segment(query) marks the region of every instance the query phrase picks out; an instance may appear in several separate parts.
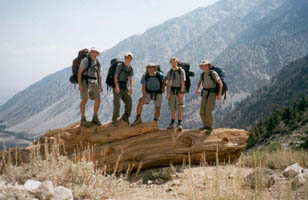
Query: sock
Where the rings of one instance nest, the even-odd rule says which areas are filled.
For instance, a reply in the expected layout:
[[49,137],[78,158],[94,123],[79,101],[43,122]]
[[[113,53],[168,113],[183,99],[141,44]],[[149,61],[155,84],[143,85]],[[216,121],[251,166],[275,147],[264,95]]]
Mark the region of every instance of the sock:
[[181,121],[183,120],[178,120],[178,125],[181,125]]
[[154,121],[158,121],[159,120],[154,118]]
[[175,120],[173,118],[171,121],[171,124],[174,124]]
[[141,117],[142,116],[138,115],[136,117],[137,119]]
[[86,120],[86,118],[84,114],[82,117],[81,115],[81,120]]

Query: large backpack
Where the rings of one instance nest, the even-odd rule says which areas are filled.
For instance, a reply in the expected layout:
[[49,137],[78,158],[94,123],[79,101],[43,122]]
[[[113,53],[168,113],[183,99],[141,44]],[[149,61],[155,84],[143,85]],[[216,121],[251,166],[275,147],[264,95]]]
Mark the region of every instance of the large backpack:
[[[191,85],[191,81],[190,77],[194,77],[195,75],[195,73],[191,71],[190,70],[190,64],[188,63],[180,62],[179,61],[177,65],[183,69],[184,69],[186,78],[185,85],[185,93],[188,93],[190,89]],[[180,71],[179,72],[180,74]]]
[[[225,100],[226,99],[228,88],[228,86],[225,79],[225,71],[221,68],[216,66],[212,66],[210,69],[210,74],[209,74],[212,80],[215,82],[215,80],[212,74],[213,71],[215,71],[219,76],[223,84],[222,93],[222,97],[223,95]],[[216,81],[216,89],[218,95],[219,89],[219,85]],[[203,77],[204,72],[203,71],[201,78],[202,76],[202,82],[204,79],[204,75]]]
[[[162,93],[163,83],[163,79],[162,81],[161,77],[159,73],[161,72],[162,73],[161,69],[160,71],[160,67],[158,64],[157,69],[157,71],[155,77],[156,78],[159,80],[160,86],[160,90],[158,91],[152,91],[148,90],[147,85],[146,83],[146,92],[149,93],[153,93],[151,92],[158,93]],[[145,76],[145,80],[147,84],[148,79],[151,77],[148,72],[146,72]]]
[[117,58],[115,58],[110,61],[110,65],[106,79],[107,90],[111,88],[114,88],[115,86],[114,80],[114,76],[116,71],[116,69],[119,63],[123,63],[124,65],[124,62]]
[[[78,83],[78,73],[80,64],[82,59],[83,59],[89,55],[88,53],[89,53],[88,49],[85,48],[85,49],[80,50],[78,53],[78,57],[73,60],[72,69],[72,75],[69,80],[70,82],[74,84]],[[86,71],[85,69],[84,71]],[[90,65],[90,62],[89,63]]]

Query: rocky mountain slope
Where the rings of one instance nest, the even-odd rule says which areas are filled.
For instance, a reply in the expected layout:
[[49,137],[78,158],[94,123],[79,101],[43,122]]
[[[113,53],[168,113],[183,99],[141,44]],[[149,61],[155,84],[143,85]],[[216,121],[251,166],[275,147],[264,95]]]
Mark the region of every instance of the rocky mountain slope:
[[277,75],[272,78],[271,83],[261,88],[256,91],[246,99],[237,105],[235,109],[223,119],[220,123],[221,126],[234,127],[248,128],[252,126],[257,122],[262,120],[272,113],[274,109],[279,107],[288,106],[289,104],[300,100],[307,95],[308,91],[308,56],[307,56],[292,62],[285,66]]
[[[190,62],[198,77],[200,72],[197,64],[204,58],[210,59],[224,67],[227,74],[230,87],[230,94],[226,104],[219,104],[216,114],[219,118],[222,113],[232,109],[235,102],[242,100],[260,86],[269,80],[271,76],[279,71],[285,63],[303,56],[307,53],[308,46],[307,33],[307,2],[302,0],[297,1],[281,0],[268,1],[264,0],[222,0],[207,8],[200,8],[180,17],[168,20],[161,25],[151,28],[141,35],[136,35],[124,40],[111,49],[104,52],[101,58],[104,73],[106,72],[111,58],[116,57],[122,57],[123,53],[128,50],[132,51],[135,56],[133,64],[135,71],[134,91],[133,98],[135,103],[140,94],[140,80],[143,73],[145,64],[149,62],[154,62],[162,65],[163,71],[167,72],[169,65],[169,58],[174,55],[179,57],[183,61]],[[41,134],[52,128],[62,127],[75,121],[79,120],[79,93],[67,82],[70,74],[70,69],[68,68],[50,75],[16,95],[0,108],[0,121],[7,126],[9,131],[20,132],[26,132],[33,137]],[[199,99],[192,92],[186,95],[187,107],[184,114],[184,124],[186,128],[200,126],[199,111]],[[102,95],[102,106],[100,112],[100,118],[105,122],[111,120],[112,102],[112,94],[105,91]],[[169,113],[164,102],[162,115],[159,122],[161,126],[165,126],[169,121]],[[152,120],[152,106],[147,106],[143,113],[144,120]],[[92,108],[89,104],[86,115],[91,116]],[[192,81],[196,85],[197,77]],[[103,73],[103,80],[107,74]]]

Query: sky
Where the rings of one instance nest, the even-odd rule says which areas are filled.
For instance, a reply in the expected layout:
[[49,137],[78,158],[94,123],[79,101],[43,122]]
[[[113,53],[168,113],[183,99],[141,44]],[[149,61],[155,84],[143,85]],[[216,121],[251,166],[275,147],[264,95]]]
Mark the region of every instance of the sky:
[[153,26],[158,25],[171,18],[180,16],[199,7],[205,7],[213,3],[218,0],[111,0],[18,0],[0,0],[0,69],[2,75],[0,81],[0,104],[15,93],[24,89],[48,75],[71,65],[72,61],[76,56],[79,49],[95,46],[103,50],[111,48],[123,39],[136,34],[141,34]]

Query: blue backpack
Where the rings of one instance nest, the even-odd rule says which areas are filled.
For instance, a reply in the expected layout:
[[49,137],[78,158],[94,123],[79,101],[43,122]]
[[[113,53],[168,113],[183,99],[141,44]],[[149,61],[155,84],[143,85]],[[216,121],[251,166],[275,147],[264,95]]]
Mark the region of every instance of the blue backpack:
[[[211,78],[214,82],[216,82],[212,74],[213,71],[215,71],[219,76],[223,84],[222,93],[222,97],[223,95],[225,100],[226,99],[228,88],[228,86],[225,80],[225,73],[221,68],[214,66],[212,66],[210,70],[210,74],[209,74]],[[219,85],[220,84],[216,83],[216,89],[218,95],[219,89]],[[204,80],[204,76],[202,74],[202,81]]]

